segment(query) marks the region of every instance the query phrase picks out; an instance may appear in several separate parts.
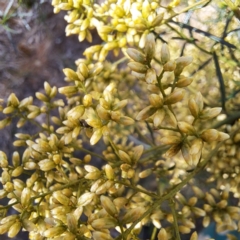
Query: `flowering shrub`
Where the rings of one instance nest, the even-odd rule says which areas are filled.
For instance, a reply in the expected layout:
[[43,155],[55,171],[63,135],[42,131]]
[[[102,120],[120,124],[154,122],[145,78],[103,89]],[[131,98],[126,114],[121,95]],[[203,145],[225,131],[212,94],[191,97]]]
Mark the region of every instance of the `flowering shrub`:
[[[197,240],[196,219],[200,219],[206,228],[211,221],[215,221],[219,232],[227,230],[240,230],[240,209],[238,203],[240,195],[240,168],[239,75],[238,71],[239,61],[239,40],[235,30],[239,16],[238,6],[230,1],[223,2],[206,0],[198,1],[166,1],[153,1],[111,0],[101,3],[85,0],[53,0],[54,13],[67,10],[65,18],[68,23],[66,30],[67,35],[78,34],[80,41],[87,40],[91,42],[94,28],[103,44],[89,46],[84,52],[85,58],[76,60],[76,69],[63,68],[67,84],[60,88],[44,83],[45,93],[36,92],[36,100],[31,96],[20,101],[14,93],[9,96],[6,103],[1,102],[1,111],[5,116],[0,122],[0,128],[4,128],[17,118],[17,127],[21,130],[15,135],[17,139],[13,144],[17,148],[24,148],[24,152],[14,151],[10,160],[4,152],[0,151],[1,183],[0,197],[9,199],[7,205],[0,207],[0,234],[7,233],[9,237],[15,237],[22,228],[29,232],[29,239],[124,239],[138,239],[144,225],[154,225],[151,239],[180,239],[180,234],[191,234],[191,240]],[[226,24],[221,20],[216,21],[220,31],[224,32],[221,38],[210,33],[214,26],[209,26],[208,32],[192,27],[189,23],[190,15],[209,6],[220,9],[222,14],[228,10],[230,15]],[[35,134],[30,135],[21,129],[28,121],[35,126]],[[115,62],[109,60],[109,51],[115,54]],[[194,31],[200,34],[199,39],[195,38]],[[16,210],[14,214],[8,215],[11,209]],[[59,99],[57,92],[65,96]]]

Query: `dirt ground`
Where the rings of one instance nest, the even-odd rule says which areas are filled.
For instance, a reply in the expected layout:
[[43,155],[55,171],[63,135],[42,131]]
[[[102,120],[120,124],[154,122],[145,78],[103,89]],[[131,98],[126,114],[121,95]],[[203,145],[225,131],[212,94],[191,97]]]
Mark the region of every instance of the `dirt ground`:
[[62,85],[64,77],[62,71],[63,68],[68,67],[74,68],[74,61],[83,55],[82,53],[87,43],[79,43],[76,36],[65,37],[65,29],[66,23],[63,18],[64,12],[54,15],[50,0],[40,1],[34,1],[35,3],[27,8],[25,5],[18,5],[16,0],[12,1],[0,0],[0,12],[3,20],[6,9],[11,1],[13,2],[8,14],[10,16],[8,20],[0,25],[0,97],[6,99],[11,92],[15,92],[20,99],[30,95],[42,88],[44,80],[58,86]]
[[[34,96],[34,92],[42,90],[44,81],[48,81],[50,85],[61,86],[64,82],[63,68],[69,67],[74,69],[75,65],[74,61],[82,56],[82,53],[88,43],[79,43],[77,36],[65,37],[65,30],[66,23],[63,17],[65,13],[54,14],[51,4],[51,0],[41,0],[37,1],[29,0],[22,0],[25,4],[19,5],[17,0],[0,0],[0,99],[6,100],[13,91],[20,100],[29,96]],[[10,158],[14,149],[12,144],[16,130],[15,124],[11,124],[8,128],[0,131],[0,150],[5,151]],[[24,240],[28,239],[27,232],[18,235],[14,240]],[[8,236],[0,236],[0,239],[8,240]]]

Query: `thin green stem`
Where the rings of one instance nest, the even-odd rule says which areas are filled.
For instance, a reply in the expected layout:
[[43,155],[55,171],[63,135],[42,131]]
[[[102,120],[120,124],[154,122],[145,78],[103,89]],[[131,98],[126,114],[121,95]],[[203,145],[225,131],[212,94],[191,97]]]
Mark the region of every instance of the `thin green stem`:
[[117,66],[119,64],[120,64],[125,61],[129,59],[126,57],[124,57],[120,59],[113,64]]
[[19,203],[17,200],[16,202],[9,204],[5,206],[0,206],[0,210],[5,209],[7,209],[13,206],[14,206],[14,205]]
[[168,22],[175,17],[183,13],[188,12],[188,11],[201,5],[204,5],[211,1],[212,0],[201,0],[203,1],[199,1],[194,4],[191,5],[185,8],[179,12],[174,14],[169,18],[164,21],[164,23],[167,23]]
[[143,154],[147,154],[152,152],[155,151],[162,151],[166,150],[166,146],[154,146],[154,147],[147,149],[143,152]]
[[158,230],[155,226],[152,232],[151,239],[149,240],[155,240],[156,238],[157,230]]
[[157,194],[146,191],[140,188],[134,186],[123,181],[117,180],[113,181],[116,183],[118,183],[130,188],[131,189],[135,190],[137,192],[141,192],[147,195],[152,197],[153,198],[157,198],[158,196]]
[[158,85],[159,89],[161,92],[164,98],[166,95],[162,86],[161,82],[164,72],[163,70],[161,73],[157,78]]
[[158,127],[157,130],[171,130],[169,131],[179,132],[179,129],[167,127]]
[[121,159],[120,155],[119,155],[117,147],[115,145],[109,136],[108,137],[109,142],[115,153],[118,157],[120,159]]
[[142,134],[140,129],[136,126],[135,127],[136,131],[145,142],[151,146],[155,146],[154,145],[146,136]]
[[166,24],[169,28],[175,32],[183,39],[189,43],[192,44],[200,50],[205,53],[209,55],[212,55],[212,53],[208,51],[196,44],[194,39],[190,39],[182,33],[170,25],[171,24],[166,23]]
[[174,223],[174,228],[176,236],[176,240],[181,240],[180,234],[179,231],[178,223],[177,214],[175,208],[175,203],[173,198],[170,198],[169,201],[169,203],[173,217],[174,220],[173,225]]

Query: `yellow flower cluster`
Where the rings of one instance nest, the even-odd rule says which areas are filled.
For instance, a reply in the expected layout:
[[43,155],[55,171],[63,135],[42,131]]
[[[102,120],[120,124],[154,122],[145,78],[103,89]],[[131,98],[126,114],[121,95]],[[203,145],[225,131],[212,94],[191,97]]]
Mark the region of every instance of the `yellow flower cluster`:
[[149,32],[154,31],[160,26],[163,20],[165,9],[161,7],[157,1],[150,1],[146,0],[136,1],[129,0],[125,1],[120,0],[118,1],[105,1],[100,4],[91,1],[73,0],[66,1],[64,0],[53,0],[52,3],[55,14],[61,10],[67,10],[68,12],[64,19],[69,23],[66,29],[66,35],[78,34],[80,42],[86,39],[91,42],[92,38],[91,30],[96,29],[100,37],[105,43],[102,45],[96,45],[86,49],[85,54],[87,58],[92,58],[95,60],[104,61],[109,51],[113,50],[116,55],[118,54],[120,49],[124,47],[128,44],[133,45],[139,45],[142,49],[145,44],[145,39]]
[[[0,234],[7,234],[11,238],[16,236],[21,229],[29,231],[29,239],[44,239],[123,240],[138,239],[144,225],[153,225],[154,229],[151,238],[162,240],[175,239],[180,240],[180,234],[192,234],[189,240],[198,240],[198,234],[192,231],[196,228],[196,219],[202,219],[203,226],[207,227],[211,221],[216,221],[218,232],[240,229],[240,208],[235,203],[239,198],[240,181],[239,176],[239,114],[235,115],[207,100],[205,92],[200,93],[197,82],[189,73],[189,67],[192,62],[192,57],[178,55],[170,48],[170,44],[160,43],[157,28],[164,23],[170,28],[169,22],[175,14],[174,9],[181,1],[171,1],[165,6],[157,1],[108,0],[100,4],[92,1],[72,0],[53,0],[54,11],[67,10],[67,35],[78,34],[80,42],[86,39],[91,41],[91,30],[95,28],[103,41],[101,45],[92,46],[85,51],[86,59],[77,59],[76,70],[64,68],[66,84],[60,88],[44,83],[44,93],[38,91],[35,95],[37,101],[31,96],[20,101],[15,94],[10,94],[6,104],[1,99],[0,110],[4,116],[0,123],[0,129],[8,126],[14,119],[18,119],[17,127],[22,129],[15,136],[14,146],[25,150],[22,154],[18,151],[13,152],[11,159],[4,152],[0,151],[1,184],[0,199],[7,199],[7,204],[0,206]],[[105,60],[109,50],[116,52],[123,50],[124,57],[112,63]],[[34,126],[33,134],[25,133],[23,125]],[[187,11],[207,2],[203,0],[183,11]],[[231,109],[237,108],[238,104],[231,100]],[[7,215],[10,208],[16,211],[13,215]],[[58,99],[58,91],[65,99]],[[200,46],[196,45],[199,50],[207,52]],[[183,33],[176,31],[182,38]]]

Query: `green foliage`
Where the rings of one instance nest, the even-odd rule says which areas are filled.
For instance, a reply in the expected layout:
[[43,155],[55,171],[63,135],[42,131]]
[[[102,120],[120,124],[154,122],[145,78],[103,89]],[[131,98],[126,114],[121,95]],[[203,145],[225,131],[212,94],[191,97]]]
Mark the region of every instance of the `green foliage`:
[[[86,0],[53,0],[54,12],[67,11],[65,18],[68,23],[66,30],[67,35],[78,34],[80,42],[87,39],[90,43],[95,28],[103,44],[89,46],[84,52],[85,58],[76,60],[76,69],[63,68],[66,84],[61,89],[44,82],[45,93],[36,92],[35,96],[19,100],[15,94],[10,95],[6,103],[1,102],[1,111],[5,117],[0,122],[1,129],[9,125],[14,119],[18,119],[15,146],[24,149],[22,156],[18,151],[13,152],[11,162],[4,152],[0,152],[0,166],[2,170],[0,197],[9,199],[7,205],[0,207],[0,234],[7,233],[9,237],[13,237],[22,229],[29,231],[29,239],[138,239],[143,226],[150,224],[154,226],[151,239],[180,239],[180,234],[192,233],[195,229],[196,219],[200,218],[205,228],[212,220],[217,223],[217,231],[240,230],[240,210],[239,206],[240,188],[240,153],[239,144],[240,140],[239,77],[239,43],[236,13],[227,15],[229,11],[237,11],[215,0],[190,1],[149,1],[113,0],[100,3]],[[35,134],[23,133],[22,127],[27,123],[34,125]],[[115,61],[109,59],[109,51],[115,54]],[[12,208],[16,210],[16,214],[8,216],[8,213]],[[195,231],[190,240],[198,239]],[[64,95],[64,99],[57,97],[58,92]],[[195,25],[201,19],[195,27],[190,21],[191,16]],[[208,26],[207,30],[201,30],[202,26]],[[204,14],[210,10],[209,16]],[[80,152],[84,156],[78,158]]]

